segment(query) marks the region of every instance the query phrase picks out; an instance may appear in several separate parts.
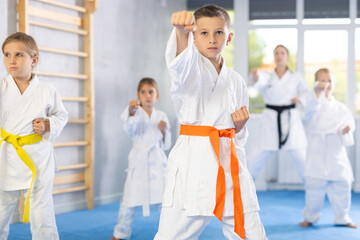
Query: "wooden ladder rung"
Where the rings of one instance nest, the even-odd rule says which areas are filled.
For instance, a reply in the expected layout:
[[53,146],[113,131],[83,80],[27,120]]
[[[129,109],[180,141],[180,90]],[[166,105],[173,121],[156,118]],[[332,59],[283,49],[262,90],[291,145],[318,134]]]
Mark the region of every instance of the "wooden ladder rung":
[[70,119],[69,121],[68,119],[68,124],[85,124],[89,123],[89,120],[85,119]]
[[50,0],[33,0],[35,1],[44,3],[60,7],[76,11],[85,13],[86,11],[87,10],[83,7],[75,5],[68,4],[56,1]]
[[53,147],[66,147],[81,146],[85,146],[89,145],[89,142],[87,141],[76,141],[72,142],[65,142],[53,143]]
[[47,10],[45,9],[32,6],[28,6],[28,12],[30,16],[36,17],[53,21],[78,26],[82,26],[82,18],[81,18],[77,16],[73,16],[68,14],[60,13],[55,11]]
[[81,35],[87,35],[87,31],[82,29],[77,29],[65,27],[59,25],[48,23],[43,22],[34,20],[29,20],[29,24],[31,24],[37,26],[53,29],[69,32]]
[[88,167],[90,166],[86,163],[78,163],[80,164],[67,165],[63,166],[59,166],[58,169],[60,171],[72,170],[79,169],[83,169]]
[[87,97],[63,97],[61,98],[63,101],[67,101],[80,102],[85,102],[89,101],[89,98]]
[[86,52],[76,51],[67,50],[54,48],[40,46],[37,48],[41,51],[44,51],[49,52],[62,54],[74,56],[83,57],[88,57],[88,54]]
[[80,173],[76,173],[64,175],[56,175],[54,178],[54,185],[71,184],[73,183],[84,182],[85,178],[85,176],[84,172],[78,172]]
[[80,186],[74,187],[62,189],[53,190],[53,195],[59,194],[72,192],[81,191],[88,189],[89,188],[84,185]]
[[54,77],[71,78],[85,80],[89,77],[88,76],[83,74],[70,74],[64,73],[52,72],[38,71],[34,71],[32,72],[38,75],[40,75]]

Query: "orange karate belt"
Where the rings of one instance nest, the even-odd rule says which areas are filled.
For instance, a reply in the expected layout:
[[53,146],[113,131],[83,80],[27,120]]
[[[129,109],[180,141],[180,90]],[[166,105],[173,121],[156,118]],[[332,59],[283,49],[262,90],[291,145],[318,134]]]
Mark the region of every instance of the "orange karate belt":
[[224,169],[220,161],[219,154],[220,142],[219,137],[226,137],[231,138],[231,175],[233,183],[234,216],[235,227],[234,230],[242,239],[245,239],[244,219],[242,199],[241,198],[240,182],[239,177],[239,166],[238,159],[236,154],[235,145],[233,139],[235,136],[235,128],[220,130],[210,126],[188,125],[181,125],[180,131],[180,135],[197,136],[206,136],[210,137],[210,140],[217,157],[219,166],[217,178],[216,191],[216,204],[213,213],[221,222],[224,209],[226,188],[225,175]]

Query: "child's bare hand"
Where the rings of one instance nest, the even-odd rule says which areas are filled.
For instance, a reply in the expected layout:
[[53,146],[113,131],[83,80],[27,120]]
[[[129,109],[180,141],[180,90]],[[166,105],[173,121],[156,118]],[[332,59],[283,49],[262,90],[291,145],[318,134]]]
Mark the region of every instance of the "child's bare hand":
[[320,93],[322,91],[326,90],[328,87],[329,83],[326,82],[322,82],[318,81],[314,89],[316,93]]
[[300,101],[299,98],[295,97],[291,99],[291,102],[294,104],[296,104]]
[[40,118],[33,120],[32,125],[33,123],[33,129],[35,133],[41,136],[46,132],[45,120]]
[[240,131],[245,125],[249,118],[249,114],[245,105],[238,110],[232,113],[231,116],[235,126],[235,131],[236,133],[240,132]]
[[136,111],[140,105],[140,101],[136,99],[137,100],[133,100],[129,102],[129,114],[130,116],[134,116],[136,112]]
[[167,123],[165,121],[161,120],[158,125],[159,128],[163,136],[163,141],[165,141],[165,133],[166,135],[165,129],[167,125]]
[[184,32],[188,32],[195,31],[196,27],[195,23],[195,19],[192,13],[187,11],[179,11],[181,12],[176,12],[172,14],[171,21],[172,25],[176,27],[177,29],[182,31]]
[[167,125],[167,123],[165,121],[161,120],[158,125],[158,126],[161,131],[165,130],[165,129]]
[[348,133],[350,131],[350,127],[348,126],[347,126],[342,129],[342,133],[343,135]]

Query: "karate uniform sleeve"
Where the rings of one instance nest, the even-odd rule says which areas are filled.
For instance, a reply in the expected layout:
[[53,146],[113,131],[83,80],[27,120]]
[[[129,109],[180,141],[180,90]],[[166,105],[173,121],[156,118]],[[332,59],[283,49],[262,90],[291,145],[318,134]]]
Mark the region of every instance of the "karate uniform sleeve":
[[169,121],[166,114],[164,112],[163,115],[164,115],[162,120],[166,122],[167,125],[165,129],[165,141],[160,141],[160,146],[163,150],[167,150],[170,149],[171,145],[171,137],[170,126]]
[[123,128],[127,135],[131,137],[137,134],[141,120],[140,112],[138,108],[133,117],[129,115],[129,110],[128,105],[123,112],[121,116],[122,122],[123,120]]
[[174,28],[171,34],[167,44],[166,53],[166,62],[169,70],[172,77],[171,79],[173,84],[173,88],[180,87],[186,80],[191,79],[191,75],[196,70],[197,66],[196,61],[197,63],[197,57],[199,57],[199,54],[193,42],[193,36],[192,32],[189,33],[188,44],[187,48],[185,49],[177,56],[176,55],[177,48],[176,29]]
[[5,86],[5,81],[7,81],[3,78],[0,78],[0,95],[1,97]]
[[43,139],[44,139],[51,142],[55,140],[60,134],[62,131],[68,120],[68,113],[65,108],[63,104],[59,94],[55,91],[54,94],[54,103],[52,107],[53,108],[48,109],[46,120],[47,118],[49,121],[50,127],[50,131],[46,133],[43,135]]
[[[238,101],[237,105],[237,109],[239,109],[244,106],[246,106],[248,111],[249,111],[249,99],[247,87],[244,81],[241,78],[241,83],[239,87],[238,94],[240,94],[240,97],[237,97]],[[239,140],[240,145],[243,147],[245,146],[249,134],[246,126],[246,124],[240,131],[240,132],[235,135],[236,139]]]
[[309,127],[310,126],[308,126],[313,118],[320,108],[320,104],[316,96],[314,88],[312,91],[308,92],[308,93],[305,99],[305,115],[304,124]]
[[249,78],[251,79],[250,82],[252,88],[256,89],[262,93],[263,93],[269,83],[270,75],[270,73],[265,71],[259,71],[258,74],[259,76],[258,81],[255,82],[253,79],[253,74],[250,74]]
[[300,101],[300,103],[304,106],[306,105],[306,101],[308,93],[308,88],[304,79],[302,75],[301,74],[296,72],[294,74],[297,79],[298,84],[297,87],[298,97]]
[[[342,125],[339,134],[340,132],[341,139],[344,146],[349,146],[354,145],[354,140],[353,133],[355,129],[355,123],[354,118],[350,110],[345,107],[345,124]],[[342,129],[347,126],[351,127],[350,128],[350,130],[348,133],[344,134],[341,133]]]
[[[2,99],[3,91],[5,84],[5,80],[4,78],[0,78],[0,114],[2,111]],[[0,127],[1,129],[1,124]]]

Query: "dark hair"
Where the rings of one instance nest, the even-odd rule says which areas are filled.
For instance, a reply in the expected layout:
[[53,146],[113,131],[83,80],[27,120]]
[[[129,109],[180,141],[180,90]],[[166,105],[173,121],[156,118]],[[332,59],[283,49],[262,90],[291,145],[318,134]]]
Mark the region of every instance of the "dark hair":
[[331,71],[327,68],[320,68],[320,69],[316,71],[315,76],[315,81],[319,80],[318,79],[318,75],[321,73],[325,73],[329,74],[330,72]]
[[4,49],[7,44],[13,42],[22,42],[26,46],[26,50],[29,55],[33,58],[39,55],[38,48],[36,41],[35,42],[34,38],[27,34],[22,32],[16,32],[7,37],[5,41],[3,42],[2,47],[2,51],[4,54]]
[[202,17],[220,17],[224,19],[227,26],[230,30],[230,27],[231,21],[229,15],[225,9],[216,5],[212,4],[207,4],[197,9],[194,13],[195,21],[196,21]]
[[147,84],[152,86],[156,89],[157,95],[159,98],[160,96],[157,83],[156,82],[153,78],[145,77],[146,78],[142,78],[138,84],[137,92],[139,93],[143,85]]
[[280,44],[278,45],[274,48],[273,52],[275,52],[275,50],[279,47],[281,47],[285,49],[287,53],[288,57],[289,56],[289,52],[288,47],[287,49],[284,45]]

